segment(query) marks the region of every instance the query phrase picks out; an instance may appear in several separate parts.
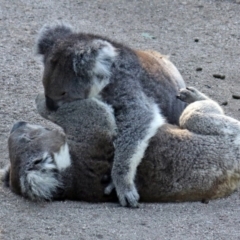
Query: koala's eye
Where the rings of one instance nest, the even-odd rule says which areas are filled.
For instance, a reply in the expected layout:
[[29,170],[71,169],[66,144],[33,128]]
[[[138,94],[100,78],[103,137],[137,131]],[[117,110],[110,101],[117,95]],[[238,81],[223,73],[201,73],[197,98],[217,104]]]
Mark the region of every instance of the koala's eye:
[[59,95],[64,96],[68,93],[64,92],[63,92]]

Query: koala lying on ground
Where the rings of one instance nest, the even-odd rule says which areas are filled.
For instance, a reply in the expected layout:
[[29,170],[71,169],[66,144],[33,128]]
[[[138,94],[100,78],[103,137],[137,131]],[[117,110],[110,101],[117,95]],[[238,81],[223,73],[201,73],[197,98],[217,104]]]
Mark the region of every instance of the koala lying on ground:
[[37,52],[43,56],[44,67],[43,82],[47,107],[51,110],[55,110],[64,103],[82,99],[95,98],[111,106],[114,110],[114,114],[118,130],[118,134],[114,140],[115,151],[112,172],[112,182],[106,190],[109,194],[115,186],[121,206],[125,206],[128,204],[133,207],[137,207],[139,196],[135,187],[134,180],[137,167],[141,161],[150,140],[155,134],[166,118],[169,123],[178,124],[179,117],[185,107],[184,103],[180,101],[175,97],[180,88],[184,88],[185,84],[180,74],[176,68],[167,58],[156,52],[152,51],[139,51],[131,49],[125,46],[100,36],[90,34],[76,33],[68,26],[62,24],[53,26],[44,26],[39,35],[37,42]]
[[[66,136],[56,130],[50,130],[43,127],[21,122],[14,125],[9,138],[10,168],[5,174],[5,179],[13,191],[34,200],[70,199],[97,202],[118,200],[114,194],[104,195],[104,189],[109,180],[114,151],[113,140],[116,135],[116,127],[111,109],[96,99],[88,99],[64,104],[55,111],[50,111],[46,108],[44,96],[38,96],[37,101],[37,109],[42,116],[64,128]],[[178,98],[189,103],[180,118],[180,127],[165,123],[158,130],[156,134],[151,140],[142,161],[138,167],[135,182],[142,201],[147,202],[189,201],[208,200],[227,196],[239,187],[240,179],[240,122],[223,114],[221,107],[216,103],[194,88],[181,89]]]

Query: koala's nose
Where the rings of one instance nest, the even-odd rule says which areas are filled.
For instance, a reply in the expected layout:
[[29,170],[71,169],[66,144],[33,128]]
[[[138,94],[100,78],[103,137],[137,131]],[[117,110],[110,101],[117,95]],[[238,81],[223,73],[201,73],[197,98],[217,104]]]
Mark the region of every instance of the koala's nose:
[[58,108],[58,106],[56,102],[53,101],[55,100],[53,100],[46,95],[45,94],[46,101],[46,105],[48,109],[52,111],[56,111]]
[[27,123],[28,122],[20,121],[16,123],[15,123],[12,128],[10,133],[14,132],[15,130],[22,126],[26,125]]

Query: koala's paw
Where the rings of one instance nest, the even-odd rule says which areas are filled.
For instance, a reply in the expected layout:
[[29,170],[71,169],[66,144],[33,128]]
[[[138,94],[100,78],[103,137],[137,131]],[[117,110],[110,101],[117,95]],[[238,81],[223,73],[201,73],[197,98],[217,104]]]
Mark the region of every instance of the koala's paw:
[[50,112],[46,107],[45,95],[41,93],[39,93],[36,98],[35,101],[36,107],[39,114],[44,118],[51,120],[50,117],[51,113]]
[[184,102],[189,103],[191,103],[199,100],[203,100],[203,96],[205,96],[201,93],[195,88],[191,87],[187,87],[186,89],[180,89],[179,94],[178,96],[177,94],[177,98]]
[[105,194],[110,194],[115,187],[117,194],[121,206],[128,207],[126,206],[135,208],[139,207],[139,202],[138,204],[139,196],[139,195],[135,186],[132,184],[128,186],[124,186],[124,184],[120,184],[120,186],[117,186],[112,183],[111,183],[106,187],[105,191]]
[[43,93],[39,93],[36,98],[35,101],[36,105],[40,105],[45,104],[45,95]]
[[46,109],[45,104],[46,106],[45,102],[45,98],[44,94],[40,93],[39,93],[36,98],[35,101],[36,106],[37,110],[40,114],[45,111],[45,107]]

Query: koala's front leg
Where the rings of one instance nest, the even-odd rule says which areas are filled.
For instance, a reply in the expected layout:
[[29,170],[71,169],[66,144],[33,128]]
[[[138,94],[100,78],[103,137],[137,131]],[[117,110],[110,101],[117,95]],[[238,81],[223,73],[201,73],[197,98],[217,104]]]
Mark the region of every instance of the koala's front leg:
[[153,103],[144,103],[141,105],[132,105],[129,107],[121,109],[120,113],[116,111],[116,119],[118,130],[118,134],[116,140],[114,141],[115,151],[112,173],[112,179],[113,183],[106,188],[105,193],[110,193],[113,188],[115,187],[119,201],[122,206],[126,206],[137,207],[138,205],[139,196],[134,183],[134,180],[137,168],[143,157],[149,142],[150,138],[156,134],[158,128],[164,123],[164,119],[159,112],[158,106]]

